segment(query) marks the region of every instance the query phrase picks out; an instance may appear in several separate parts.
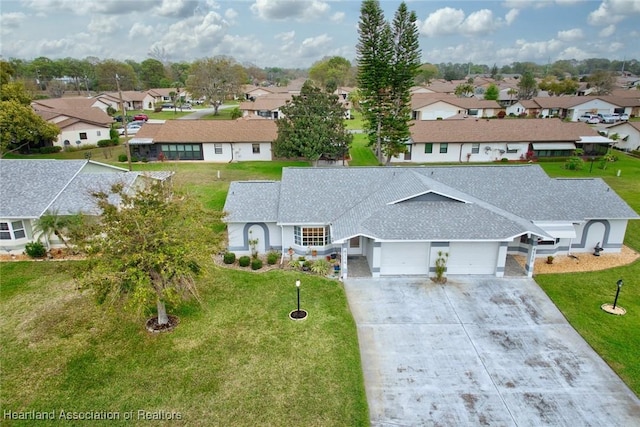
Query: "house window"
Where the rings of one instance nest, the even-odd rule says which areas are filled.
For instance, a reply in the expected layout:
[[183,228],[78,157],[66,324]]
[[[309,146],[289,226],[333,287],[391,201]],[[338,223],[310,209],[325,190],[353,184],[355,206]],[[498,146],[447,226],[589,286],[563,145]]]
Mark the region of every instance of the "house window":
[[254,144],[252,144],[252,152],[255,154],[259,154],[260,152],[260,144],[258,143]]
[[507,149],[506,152],[509,153],[516,153],[518,152],[518,148],[515,148],[512,146],[507,145]]
[[538,241],[538,245],[557,245],[555,244],[559,243],[559,239],[554,239],[556,240],[540,240]]
[[222,144],[214,144],[214,153],[217,154],[221,154],[223,153],[222,148]]
[[472,143],[472,148],[471,153],[474,154],[478,154],[480,150],[480,144],[478,143],[474,143],[473,145]]
[[99,129],[97,132],[97,136],[101,136],[101,132]]
[[431,153],[433,153],[433,143],[425,143],[425,150],[424,152],[428,154]]
[[419,111],[414,111],[416,110],[412,111],[412,120],[418,120],[419,118]]
[[85,140],[89,138],[87,138],[87,134],[86,132],[82,132],[78,134],[80,135],[79,136],[80,140]]
[[480,110],[477,109],[469,109],[468,111],[468,115],[471,116],[476,116],[478,115],[478,111]]
[[19,221],[7,222],[0,222],[0,240],[11,240],[25,238],[26,234],[24,228],[23,222],[20,219]]
[[161,144],[161,151],[165,158],[171,160],[203,160],[203,157],[201,144]]
[[448,152],[448,143],[440,143],[440,147],[439,152],[444,154]]
[[294,226],[294,244],[302,246],[323,246],[330,243],[330,234],[329,227],[306,227]]

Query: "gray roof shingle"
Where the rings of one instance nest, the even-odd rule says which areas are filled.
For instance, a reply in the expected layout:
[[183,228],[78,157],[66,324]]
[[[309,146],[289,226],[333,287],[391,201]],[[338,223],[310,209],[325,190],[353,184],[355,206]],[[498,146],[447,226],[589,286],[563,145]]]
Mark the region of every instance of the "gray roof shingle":
[[600,179],[552,179],[537,165],[507,166],[469,166],[338,168],[284,168],[281,183],[233,182],[224,208],[229,214],[226,221],[275,221],[281,224],[332,224],[334,241],[360,234],[387,240],[503,240],[525,233],[548,235],[533,222],[554,221],[578,222],[596,218],[619,219],[640,218],[623,200]]

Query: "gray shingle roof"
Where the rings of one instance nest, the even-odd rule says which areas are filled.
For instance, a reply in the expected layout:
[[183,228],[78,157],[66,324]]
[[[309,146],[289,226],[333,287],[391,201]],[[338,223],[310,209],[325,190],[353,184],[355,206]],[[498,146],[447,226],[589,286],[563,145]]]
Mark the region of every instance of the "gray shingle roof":
[[0,164],[0,217],[8,219],[17,218],[38,218],[47,211],[56,212],[62,215],[81,212],[89,214],[97,213],[95,202],[90,195],[90,190],[108,190],[111,185],[118,182],[131,186],[135,180],[144,175],[156,179],[166,179],[173,172],[155,172],[151,173],[129,172],[121,168],[86,160],[11,160],[1,159]]
[[528,232],[543,236],[548,235],[532,222],[537,221],[554,221],[577,222],[595,218],[622,219],[640,218],[623,200],[600,179],[552,179],[537,165],[497,166],[398,167],[368,168],[287,168],[283,170],[281,183],[232,183],[225,208],[229,213],[228,221],[275,221],[281,224],[332,224],[334,240],[340,240],[359,234],[363,234],[385,240],[502,240]]

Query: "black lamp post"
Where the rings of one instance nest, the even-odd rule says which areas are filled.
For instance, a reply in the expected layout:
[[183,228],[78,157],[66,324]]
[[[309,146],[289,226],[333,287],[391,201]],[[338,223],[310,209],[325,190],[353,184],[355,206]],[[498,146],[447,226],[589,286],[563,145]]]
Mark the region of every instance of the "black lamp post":
[[[297,296],[297,312],[300,313],[300,280],[296,280]],[[614,306],[615,308],[615,303]]]
[[623,280],[621,279],[619,279],[616,284],[617,284],[617,288],[616,295],[614,300],[613,309],[615,310],[617,303],[618,298],[620,291],[621,288],[623,284]]
[[300,320],[306,318],[307,314],[306,310],[301,310],[300,307],[300,284],[301,284],[300,280],[296,280],[297,300],[297,310],[292,311],[290,314],[290,318],[294,320]]

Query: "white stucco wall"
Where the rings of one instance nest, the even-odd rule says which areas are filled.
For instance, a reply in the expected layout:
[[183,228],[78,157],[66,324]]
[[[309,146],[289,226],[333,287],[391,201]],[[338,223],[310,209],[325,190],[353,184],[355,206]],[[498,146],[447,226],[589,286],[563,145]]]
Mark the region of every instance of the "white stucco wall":
[[595,100],[590,100],[582,104],[574,106],[572,110],[568,111],[572,114],[568,116],[571,121],[577,121],[580,116],[587,113],[591,113],[610,114],[614,112],[615,108],[619,108],[617,106],[599,99],[593,99]]
[[[87,145],[97,145],[98,140],[109,139],[109,127],[101,127],[84,123],[77,123],[64,128],[58,138],[53,144],[65,148],[64,141],[67,140],[71,143],[66,147],[79,147]],[[80,139],[80,133],[86,133],[87,139]],[[77,144],[76,141],[80,141],[80,144]]]
[[[412,144],[411,160],[406,160],[404,155],[393,157],[391,161],[395,163],[407,163],[405,162],[420,163],[457,162],[480,162],[497,161],[505,157],[511,161],[520,160],[521,155],[526,155],[528,147],[528,143],[510,143],[509,146],[513,145],[518,147],[517,152],[513,153],[507,153],[507,143],[480,143],[479,149],[479,153],[472,153],[473,143],[448,143],[447,153],[440,153],[440,143],[433,143],[433,153],[425,153],[425,143]],[[486,147],[491,148],[486,151]],[[502,154],[501,150],[505,151]]]
[[628,123],[624,123],[608,129],[608,135],[609,137],[615,133],[619,135],[627,135],[627,138],[624,140],[618,140],[614,145],[616,148],[627,151],[640,149],[640,131],[639,131]]
[[280,227],[274,222],[262,223],[267,229],[268,237],[266,237],[262,225],[254,224],[247,227],[246,223],[227,223],[228,244],[227,248],[238,256],[251,254],[251,250],[248,239],[257,239],[256,248],[260,254],[266,253],[272,249],[279,250],[282,246],[282,236]]
[[222,154],[215,154],[215,143],[203,143],[203,156],[205,161],[215,162],[248,161],[268,161],[272,160],[271,143],[263,142],[258,143],[260,146],[260,153],[253,153],[252,143],[234,143],[232,144],[227,142],[225,143],[220,143],[222,150]]
[[466,109],[459,107],[453,105],[445,102],[440,101],[421,108],[414,111],[419,112],[418,120],[436,120],[440,118],[444,119],[458,114],[462,114],[466,112]]

